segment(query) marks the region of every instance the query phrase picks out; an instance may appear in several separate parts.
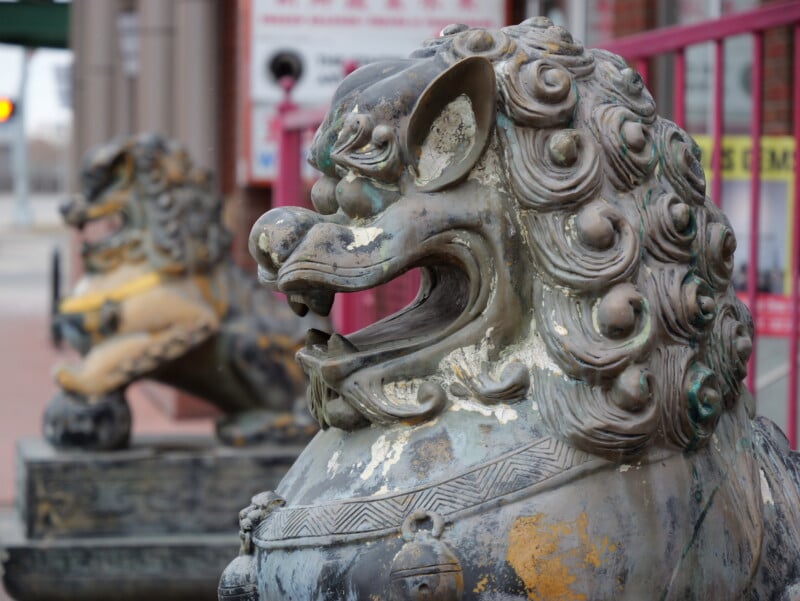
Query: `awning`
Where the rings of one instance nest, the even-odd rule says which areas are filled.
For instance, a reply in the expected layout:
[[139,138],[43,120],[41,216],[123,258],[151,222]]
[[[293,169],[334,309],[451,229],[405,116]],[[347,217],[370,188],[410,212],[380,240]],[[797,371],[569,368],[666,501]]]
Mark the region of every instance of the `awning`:
[[0,2],[0,43],[12,44],[31,47],[68,48],[69,44],[69,10],[70,4],[45,0],[20,0],[16,2]]

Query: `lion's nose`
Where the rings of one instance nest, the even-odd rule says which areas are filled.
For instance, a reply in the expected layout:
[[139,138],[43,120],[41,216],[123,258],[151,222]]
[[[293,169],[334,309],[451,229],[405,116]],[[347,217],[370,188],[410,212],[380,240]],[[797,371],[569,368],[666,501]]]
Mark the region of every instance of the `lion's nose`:
[[73,195],[68,197],[60,203],[58,209],[64,220],[67,224],[78,227],[82,227],[85,221],[85,217],[81,208],[84,204],[82,195]]
[[250,233],[248,246],[251,254],[261,269],[263,277],[268,280],[274,280],[281,267],[289,258],[311,228],[323,219],[320,215],[312,211],[297,207],[283,207],[269,210],[257,220]]
[[58,209],[64,219],[69,214],[73,205],[74,201],[73,197],[68,197],[60,203]]

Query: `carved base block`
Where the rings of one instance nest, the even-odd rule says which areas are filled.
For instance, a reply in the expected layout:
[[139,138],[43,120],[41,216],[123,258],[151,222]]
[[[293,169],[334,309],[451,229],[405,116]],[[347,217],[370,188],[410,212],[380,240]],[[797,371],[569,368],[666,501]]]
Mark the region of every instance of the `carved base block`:
[[[20,601],[114,600],[119,601],[167,600],[174,601],[215,601],[219,575],[238,549],[238,537],[234,534],[210,534],[137,537],[75,538],[47,541],[3,536],[3,583],[9,595]],[[10,513],[1,520],[8,522],[17,518]]]
[[269,445],[240,449],[222,447],[209,437],[173,437],[136,438],[130,449],[113,452],[66,452],[56,450],[40,439],[19,441],[17,456],[17,508],[0,515],[0,570],[6,590],[17,600],[61,599],[215,599],[218,576],[238,550],[238,513],[255,493],[274,488],[302,449]]

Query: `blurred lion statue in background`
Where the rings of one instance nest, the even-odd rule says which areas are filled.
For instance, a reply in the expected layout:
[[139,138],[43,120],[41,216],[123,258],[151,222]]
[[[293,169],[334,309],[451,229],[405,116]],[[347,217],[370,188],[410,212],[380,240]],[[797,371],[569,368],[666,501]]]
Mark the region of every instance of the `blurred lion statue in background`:
[[177,142],[150,134],[114,140],[87,153],[80,178],[83,192],[61,207],[67,223],[83,232],[82,254],[84,273],[70,295],[61,301],[56,322],[66,340],[84,356],[78,363],[57,367],[54,378],[62,390],[52,401],[45,414],[45,435],[55,446],[103,449],[125,446],[130,432],[130,413],[123,395],[126,385],[146,377],[185,390],[219,407],[226,415],[218,421],[218,434],[225,443],[242,444],[264,440],[304,440],[316,430],[295,406],[305,385],[293,357],[308,325],[232,263],[229,251],[230,235],[221,222],[221,205],[208,172],[193,165],[185,149]]

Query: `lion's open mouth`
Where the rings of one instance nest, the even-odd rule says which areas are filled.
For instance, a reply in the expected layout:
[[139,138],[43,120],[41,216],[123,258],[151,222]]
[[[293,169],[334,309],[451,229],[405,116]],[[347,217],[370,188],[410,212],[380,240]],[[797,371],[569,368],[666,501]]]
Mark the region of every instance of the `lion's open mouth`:
[[[413,301],[397,312],[346,336],[336,333],[330,334],[316,330],[309,330],[306,346],[298,354],[298,359],[307,371],[320,375],[333,394],[338,392],[343,381],[358,370],[415,355],[414,365],[407,361],[405,376],[421,375],[420,371],[433,372],[442,353],[440,343],[470,324],[485,308],[489,295],[489,279],[480,275],[486,268],[477,257],[488,253],[474,253],[475,248],[483,245],[480,237],[467,231],[437,234],[405,257],[376,262],[367,269],[350,269],[308,261],[285,265],[277,279],[280,289],[286,292],[295,309],[303,312],[306,308],[327,315],[336,292],[348,292],[367,289],[392,281],[410,269],[419,268],[421,273],[419,290]],[[435,254],[427,254],[430,249],[436,249]]]
[[[336,359],[346,355],[367,357],[379,352],[385,358],[411,352],[430,343],[452,324],[458,321],[464,311],[469,295],[469,283],[464,273],[455,268],[432,268],[422,267],[420,289],[413,301],[401,310],[347,336],[335,333],[328,337],[319,331],[313,330],[309,332],[306,348],[306,352],[321,359]],[[308,300],[305,295],[293,294],[289,297],[301,302]]]
[[87,254],[96,252],[117,246],[119,234],[126,228],[128,221],[127,217],[123,210],[109,215],[106,215],[84,222],[79,229],[82,243],[82,253]]
[[83,196],[77,195],[70,198],[60,209],[66,224],[76,229],[79,233],[82,242],[81,251],[84,257],[101,254],[116,248],[124,244],[130,220],[128,212],[128,194],[112,191],[88,202]]

